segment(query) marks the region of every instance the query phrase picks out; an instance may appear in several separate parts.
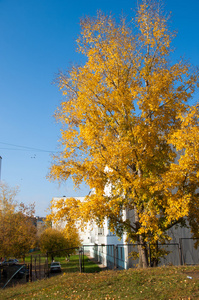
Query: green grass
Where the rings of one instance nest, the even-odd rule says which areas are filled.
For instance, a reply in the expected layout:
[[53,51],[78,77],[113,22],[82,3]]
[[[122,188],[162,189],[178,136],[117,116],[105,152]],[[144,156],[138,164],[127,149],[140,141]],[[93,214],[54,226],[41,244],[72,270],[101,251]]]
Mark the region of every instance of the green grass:
[[[0,291],[0,299],[17,299],[32,300],[37,299],[41,300],[46,299],[110,299],[148,299],[146,300],[169,299],[199,299],[199,266],[193,267],[184,266],[182,267],[176,267],[170,266],[168,267],[163,267],[143,269],[132,269],[121,271],[104,271],[96,273],[64,273],[59,276],[55,276],[48,279],[6,289]],[[191,280],[186,276],[192,276]]]
[[[80,271],[79,264],[79,255],[71,255],[69,261],[66,261],[65,257],[55,257],[54,259],[55,261],[59,261],[61,263],[62,271],[63,272],[78,272]],[[89,259],[87,256],[84,256],[84,272],[89,273],[99,272],[100,270],[99,266],[91,261]]]
[[99,272],[100,270],[99,266],[91,261],[90,260],[88,257],[84,256],[84,272],[86,273],[90,273]]
[[[40,250],[36,250],[38,251],[30,252],[27,254],[26,254],[25,258],[25,263],[28,264],[31,262],[31,257],[32,255],[32,259],[33,261],[35,257],[37,257],[37,261],[39,261],[39,254],[40,256],[40,260],[41,262],[45,262],[46,258],[47,257],[43,254],[42,254]],[[24,258],[18,258],[19,262],[22,263],[24,262],[23,259]]]
[[[55,262],[56,261],[59,261],[61,264],[63,273],[64,272],[79,272],[79,255],[71,255],[69,261],[67,261],[65,256],[63,257],[54,257]],[[25,258],[25,262],[26,264],[30,264],[31,260],[31,255],[32,257],[32,262],[34,267],[35,260],[35,256],[36,258],[37,264],[39,264],[39,254],[40,256],[40,263],[43,265],[46,261],[46,256],[45,256],[39,251],[34,251],[36,252],[29,253]],[[90,261],[88,257],[84,255],[84,272],[91,273],[95,272],[99,272],[100,270],[99,266],[91,261]],[[49,267],[51,262],[51,257],[48,257],[48,261]],[[23,263],[23,259],[19,259],[19,263]]]

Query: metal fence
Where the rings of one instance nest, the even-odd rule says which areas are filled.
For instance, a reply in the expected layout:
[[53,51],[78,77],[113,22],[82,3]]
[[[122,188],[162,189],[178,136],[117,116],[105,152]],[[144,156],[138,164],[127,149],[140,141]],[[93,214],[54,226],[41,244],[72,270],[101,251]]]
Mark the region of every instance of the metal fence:
[[163,244],[149,245],[150,249],[150,254],[151,256],[149,261],[150,261],[151,266],[154,266],[154,264],[159,266],[166,265],[181,265],[181,253],[179,245],[179,243],[169,243],[167,244]]
[[15,285],[20,283],[21,284],[25,283],[29,281],[35,281],[41,279],[46,278],[48,274],[48,264],[47,257],[44,255],[30,255],[30,259],[28,263],[24,264],[23,263],[10,265],[6,263],[0,266],[0,288],[3,288]]
[[0,288],[4,288],[8,286],[12,286],[17,284],[20,283],[27,283],[25,282],[29,281],[29,266],[24,264],[19,264],[21,265],[13,265],[9,266],[5,265],[4,266],[0,266]]
[[[155,244],[148,244],[147,250],[148,254],[149,265],[153,267],[154,266],[171,265],[186,265],[190,264],[194,265],[199,264],[199,247],[196,246],[197,239],[193,239],[181,238],[179,243]],[[138,266],[138,244],[122,244],[112,245],[114,244],[104,245],[105,244],[100,245],[94,244],[96,245],[84,245],[82,248],[84,259],[84,254],[94,259],[96,262],[101,264],[108,269],[123,269],[134,268]]]
[[199,239],[189,238],[180,238],[179,242],[181,250],[181,264],[192,265],[199,264]]
[[[82,247],[59,250],[60,255],[72,252],[76,252],[79,256],[78,266],[75,267],[78,272],[84,272],[84,265],[86,256],[93,259],[97,263],[102,264],[103,267],[109,269],[120,269],[137,268],[139,260],[138,255],[138,244],[116,244],[118,245],[110,244],[107,245],[103,244],[99,245],[95,244],[93,245],[83,245]],[[149,264],[150,266],[173,265],[194,265],[199,264],[199,247],[197,247],[197,242],[199,245],[199,239],[185,238],[180,238],[179,243],[155,244],[148,244],[147,249]],[[34,281],[49,277],[49,266],[52,260],[53,252],[49,252],[45,255],[31,255],[29,264],[24,265],[24,264],[12,266],[0,266],[0,287],[2,288],[19,283],[24,283],[28,281]],[[20,272],[20,270],[25,270],[24,272]]]
[[34,281],[42,279],[47,277],[48,275],[48,259],[46,255],[42,255],[38,254],[39,255],[31,255],[30,259],[29,270],[29,281]]
[[81,248],[83,248],[83,253],[89,257],[93,259],[98,263],[101,264],[108,269],[126,269],[130,267],[135,267],[138,262],[138,258],[134,259],[130,254],[131,253],[137,249],[137,245],[127,244],[122,244],[116,245],[112,244],[104,245],[105,244],[100,245],[94,244],[96,245],[85,245]]

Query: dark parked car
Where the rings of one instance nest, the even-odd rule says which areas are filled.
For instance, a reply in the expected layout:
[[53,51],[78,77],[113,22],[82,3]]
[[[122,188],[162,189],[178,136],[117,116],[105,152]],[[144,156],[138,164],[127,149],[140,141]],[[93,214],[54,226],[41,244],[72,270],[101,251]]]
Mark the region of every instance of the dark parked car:
[[61,266],[60,262],[52,262],[50,266],[50,270],[51,274],[53,272],[61,272]]
[[7,266],[5,265],[9,266],[14,265],[16,265],[20,262],[16,259],[10,259],[7,261],[8,260],[4,260],[1,264],[3,266]]

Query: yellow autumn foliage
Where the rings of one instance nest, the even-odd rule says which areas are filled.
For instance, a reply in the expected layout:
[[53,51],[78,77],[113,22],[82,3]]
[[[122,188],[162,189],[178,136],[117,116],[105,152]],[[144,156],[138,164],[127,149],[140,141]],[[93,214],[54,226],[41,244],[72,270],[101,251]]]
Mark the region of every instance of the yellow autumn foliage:
[[[199,177],[198,168],[198,106],[193,107],[189,105],[189,100],[193,96],[198,80],[198,73],[193,71],[190,65],[182,60],[176,63],[170,64],[171,43],[174,36],[168,29],[166,17],[153,5],[144,0],[138,9],[135,21],[128,23],[123,17],[119,23],[111,16],[107,16],[100,12],[96,18],[86,18],[81,21],[81,34],[77,41],[78,51],[87,57],[85,64],[79,67],[73,67],[67,74],[59,73],[58,84],[65,98],[55,116],[63,124],[61,142],[63,151],[54,160],[50,175],[51,179],[66,180],[71,176],[76,186],[84,182],[96,192],[89,196],[81,203],[71,199],[66,202],[60,202],[56,204],[56,212],[52,217],[58,220],[64,217],[70,222],[87,222],[93,220],[100,224],[108,217],[110,228],[115,229],[118,235],[126,230],[129,238],[142,243],[149,241],[154,242],[168,238],[165,231],[194,213],[194,199],[198,198],[197,190]],[[135,214],[133,222],[124,216],[127,210],[134,210]]]

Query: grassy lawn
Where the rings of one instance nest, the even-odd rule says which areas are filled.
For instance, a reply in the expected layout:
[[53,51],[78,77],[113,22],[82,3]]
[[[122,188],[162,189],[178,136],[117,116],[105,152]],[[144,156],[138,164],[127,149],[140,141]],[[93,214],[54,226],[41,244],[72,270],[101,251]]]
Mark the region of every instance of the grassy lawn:
[[[54,261],[57,261],[61,263],[62,271],[63,272],[72,272],[72,273],[81,271],[80,270],[79,263],[79,255],[71,255],[69,261],[66,260],[66,257],[54,257]],[[93,262],[85,255],[84,256],[84,265],[83,263],[85,273],[91,273],[98,272],[101,270],[98,265]],[[38,257],[36,258],[37,262],[37,267],[39,263],[39,252],[35,253],[35,251],[32,255],[33,271],[34,269],[35,257]],[[43,268],[44,264],[47,258],[41,255],[40,258],[41,267]],[[31,254],[30,256],[26,256],[25,263],[28,264],[31,262]],[[48,262],[49,268],[51,263],[51,259],[49,256],[48,258]],[[23,260],[19,261],[22,262],[22,261]]]
[[0,299],[33,299],[31,300],[37,299],[41,300],[46,299],[110,299],[155,299],[153,300],[162,299],[190,299],[199,299],[199,266],[195,267],[176,267],[170,266],[166,267],[150,268],[145,270],[141,269],[132,269],[121,271],[103,271],[95,273],[63,273],[59,276],[55,276],[48,279],[22,285],[0,291]]
[[[69,261],[66,261],[65,257],[55,257],[54,261],[58,261],[61,263],[62,271],[63,272],[78,272],[80,271],[79,264],[79,255],[71,255]],[[99,266],[91,261],[89,259],[87,256],[84,256],[84,272],[89,273],[99,272],[100,270]]]
[[[66,257],[54,257],[55,262],[56,261],[59,261],[61,264],[63,273],[64,272],[79,272],[79,255],[71,255],[69,261],[66,260]],[[40,256],[40,263],[43,264],[45,263],[46,259],[46,258],[40,251],[36,251],[28,254],[25,259],[25,263],[28,264],[31,262],[31,254],[32,256],[32,262],[34,266],[35,256],[38,264],[39,262],[39,254]],[[100,270],[99,266],[91,261],[89,259],[85,254],[84,256],[84,272],[91,273],[95,272],[99,272]],[[50,256],[49,258],[48,256],[48,261],[50,267],[51,260]],[[23,260],[21,259],[18,260],[22,263],[23,263]]]

